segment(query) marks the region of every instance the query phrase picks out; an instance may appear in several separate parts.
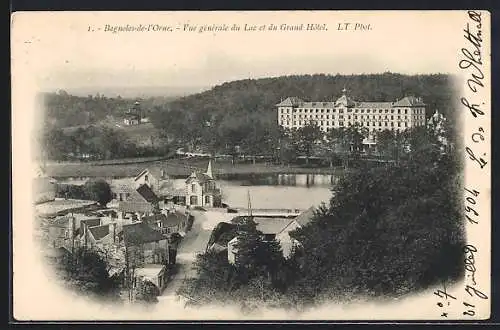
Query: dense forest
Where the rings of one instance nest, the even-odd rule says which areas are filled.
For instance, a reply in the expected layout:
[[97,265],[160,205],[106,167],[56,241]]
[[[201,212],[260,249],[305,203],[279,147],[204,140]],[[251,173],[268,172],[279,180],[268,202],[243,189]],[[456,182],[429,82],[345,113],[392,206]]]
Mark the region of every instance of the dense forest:
[[[455,126],[454,106],[453,99],[455,94],[451,76],[442,74],[426,75],[405,75],[390,73],[363,75],[308,75],[286,76],[274,78],[252,79],[228,82],[201,93],[174,99],[157,97],[140,99],[142,112],[149,117],[154,127],[152,134],[163,141],[148,153],[153,155],[164,155],[165,151],[181,147],[188,149],[221,154],[273,155],[278,150],[283,150],[284,146],[280,145],[285,133],[277,126],[276,105],[280,100],[289,96],[295,96],[308,100],[334,100],[341,95],[341,90],[346,86],[352,98],[358,101],[393,101],[408,95],[421,96],[427,105],[427,113],[428,117],[437,109],[446,116],[451,127]],[[121,120],[122,116],[134,103],[135,99],[109,98],[101,95],[82,97],[69,95],[63,91],[53,94],[42,95],[45,112],[41,136],[54,138],[49,132],[69,126],[100,125],[110,118]],[[56,159],[68,154],[67,149],[74,148],[46,139],[42,144],[56,146],[49,156]],[[124,135],[122,141],[129,146],[120,146],[121,151],[107,156],[117,158],[130,156],[135,152]],[[105,135],[111,137],[117,134],[103,134],[99,129],[85,134],[98,134],[107,146]],[[68,141],[75,138],[76,133],[64,131]],[[114,126],[107,126],[108,132],[116,130]],[[100,159],[107,157],[101,153],[94,157]],[[83,148],[93,153],[92,148]]]
[[309,224],[289,233],[301,244],[288,260],[282,257],[278,241],[262,241],[251,217],[246,217],[225,241],[238,236],[236,263],[229,263],[227,251],[210,250],[198,256],[196,263],[199,276],[186,282],[179,292],[193,304],[218,304],[237,305],[244,309],[280,307],[301,310],[327,301],[344,302],[361,299],[396,299],[425,290],[437,284],[455,282],[464,275],[463,257],[464,235],[462,168],[462,154],[456,149],[446,149],[432,130],[420,131],[420,138],[412,141],[410,157],[377,167],[369,166],[348,172],[332,190],[332,197],[329,204],[320,206]]

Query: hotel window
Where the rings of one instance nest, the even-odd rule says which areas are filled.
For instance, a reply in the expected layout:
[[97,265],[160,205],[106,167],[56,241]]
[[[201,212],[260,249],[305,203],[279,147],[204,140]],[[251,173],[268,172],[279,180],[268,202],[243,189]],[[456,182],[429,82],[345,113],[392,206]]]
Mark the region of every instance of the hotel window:
[[405,123],[404,121],[403,126],[406,127],[407,125],[406,121]]
[[344,126],[344,122],[340,121],[339,124],[339,126]]
[[383,110],[381,109],[379,109],[379,113],[383,113]]
[[400,114],[401,113],[401,109],[397,109],[397,113]]
[[339,113],[343,113],[343,109],[339,109]]
[[379,126],[382,126],[382,124],[383,123],[379,122]]
[[399,121],[398,123],[398,127],[401,127],[401,123]]
[[391,113],[394,113],[394,109],[391,109]]
[[361,113],[364,113],[364,109],[361,109]]
[[394,116],[392,114],[391,116],[391,120],[394,120]]
[[385,109],[385,113],[388,113],[390,111],[387,109]]
[[366,112],[369,113],[370,113],[370,109],[367,109]]
[[326,119],[329,119],[329,115],[326,115]]
[[391,122],[391,126],[394,126],[394,124],[395,123]]
[[407,114],[407,109],[406,110],[405,108],[404,113]]

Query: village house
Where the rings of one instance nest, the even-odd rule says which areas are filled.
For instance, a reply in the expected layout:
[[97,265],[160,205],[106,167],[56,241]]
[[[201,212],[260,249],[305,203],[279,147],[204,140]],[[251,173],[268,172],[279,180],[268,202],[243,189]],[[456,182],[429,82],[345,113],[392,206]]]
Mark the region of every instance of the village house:
[[[313,219],[315,207],[311,207],[294,218],[280,218],[258,217],[252,217],[253,221],[257,224],[257,230],[262,233],[262,239],[265,241],[270,241],[276,239],[280,244],[284,257],[289,259],[297,247],[301,247],[301,243],[289,235],[289,233],[299,228],[303,228]],[[237,254],[237,248],[238,236],[235,232],[235,236],[227,244],[228,261],[233,264],[236,262]],[[219,246],[213,245],[216,249],[223,250]]]
[[166,282],[165,277],[165,265],[167,262],[167,254],[168,242],[166,237],[159,232],[153,229],[147,224],[143,222],[138,222],[132,224],[124,225],[122,233],[123,241],[126,251],[125,256],[126,262],[129,266],[130,275],[134,278],[134,284],[136,279],[145,276],[158,287],[160,293],[164,287]]
[[116,209],[119,218],[130,218],[138,221],[144,216],[153,214],[156,211],[160,210],[159,200],[158,196],[154,193],[148,185],[142,184],[136,188],[125,185],[121,185],[118,187],[114,187],[113,191],[113,200],[107,205],[111,208]]
[[154,229],[160,232],[165,235],[169,235],[175,233],[179,233],[184,236],[188,226],[189,214],[175,210],[173,211],[167,212],[150,216],[147,216],[142,219],[142,221],[150,225]]
[[126,112],[124,116],[124,124],[127,125],[139,125],[141,122],[142,116],[142,112],[140,108],[140,103],[136,100],[133,107]]
[[221,190],[217,185],[212,173],[211,161],[209,161],[207,169],[205,173],[198,173],[195,171],[185,180],[186,198],[186,205],[189,207],[197,206],[206,207],[221,207]]

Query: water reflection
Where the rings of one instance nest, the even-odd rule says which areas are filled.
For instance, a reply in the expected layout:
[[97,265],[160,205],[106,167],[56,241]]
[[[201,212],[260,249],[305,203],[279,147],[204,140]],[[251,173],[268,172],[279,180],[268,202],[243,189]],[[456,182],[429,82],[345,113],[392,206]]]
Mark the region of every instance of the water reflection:
[[296,186],[311,187],[315,186],[322,187],[330,187],[338,182],[338,176],[327,174],[233,174],[229,175],[221,175],[220,179],[227,181],[239,182],[243,186],[267,185],[272,186]]

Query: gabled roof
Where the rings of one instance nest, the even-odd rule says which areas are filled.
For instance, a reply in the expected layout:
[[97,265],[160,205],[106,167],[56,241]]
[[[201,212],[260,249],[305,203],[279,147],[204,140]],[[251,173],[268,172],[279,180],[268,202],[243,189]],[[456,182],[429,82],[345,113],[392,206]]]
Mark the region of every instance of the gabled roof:
[[[139,173],[139,174],[135,176],[134,180],[136,181],[137,180],[143,175],[146,173],[148,173],[154,177],[155,179],[159,180],[167,180],[168,178],[167,172],[165,168],[154,166],[155,167],[147,168],[146,168]],[[162,169],[164,172],[164,178],[162,179],[161,174]]]
[[186,180],[187,183],[191,181],[196,180],[200,182],[200,183],[204,183],[209,181],[213,181],[214,179],[205,173],[201,173],[193,172]]
[[153,211],[153,206],[149,203],[145,201],[141,202],[142,201],[119,201],[117,209],[122,212],[130,212],[134,213],[136,212],[145,213],[149,213]]
[[278,106],[297,106],[301,104],[304,101],[297,97],[289,97],[277,104],[275,105]]
[[159,232],[151,228],[147,223],[143,222],[138,222],[131,224],[123,225],[123,233],[125,241],[127,246],[140,244],[158,241],[165,240],[164,236]]
[[275,218],[257,217],[253,217],[253,221],[257,223],[257,230],[261,231],[264,234],[278,234],[291,223],[295,219],[285,218]]
[[394,107],[404,107],[421,106],[425,106],[421,99],[413,96],[407,96],[402,99],[395,102],[393,104]]
[[159,221],[161,222],[163,227],[168,227],[177,225],[185,221],[186,219],[186,215],[176,211],[168,214],[167,215],[163,214],[158,214],[150,216],[147,216],[142,218],[143,222],[150,224],[154,224],[158,222]]
[[80,221],[81,226],[82,225],[86,225],[88,227],[92,227],[99,226],[101,223],[101,219],[99,218],[94,218],[90,219],[85,219]]
[[311,222],[311,219],[312,221],[314,215],[315,207],[311,207],[305,211],[301,213],[294,219],[300,226],[304,226]]
[[98,226],[91,227],[88,229],[96,241],[98,241],[110,234],[109,228],[109,224],[106,225]]
[[137,188],[137,191],[147,202],[152,203],[157,202],[159,198],[158,197],[151,189],[148,185],[144,184]]
[[66,227],[69,225],[69,221],[73,218],[69,216],[63,216],[53,220],[49,225],[53,227],[58,227],[63,228],[61,227]]

